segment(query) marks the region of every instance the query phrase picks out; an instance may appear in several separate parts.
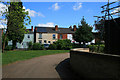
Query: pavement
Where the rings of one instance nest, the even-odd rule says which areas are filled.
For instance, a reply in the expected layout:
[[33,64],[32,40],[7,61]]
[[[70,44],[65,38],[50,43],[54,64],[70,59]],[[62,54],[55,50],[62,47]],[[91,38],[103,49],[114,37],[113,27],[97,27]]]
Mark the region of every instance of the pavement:
[[[53,80],[52,78],[56,79],[57,80],[63,80],[69,78],[68,80],[71,80],[69,79],[73,80],[74,76],[70,68],[69,59],[69,53],[64,53],[60,54],[56,54],[52,55],[42,56],[27,60],[23,61],[21,61],[14,63],[4,66],[3,65],[2,72],[3,78],[15,78],[11,80],[14,80],[16,78],[24,78],[22,79],[27,78],[32,78],[33,80],[37,79],[41,80],[39,79],[46,78],[51,78],[51,80]],[[24,79],[26,80],[28,79]]]

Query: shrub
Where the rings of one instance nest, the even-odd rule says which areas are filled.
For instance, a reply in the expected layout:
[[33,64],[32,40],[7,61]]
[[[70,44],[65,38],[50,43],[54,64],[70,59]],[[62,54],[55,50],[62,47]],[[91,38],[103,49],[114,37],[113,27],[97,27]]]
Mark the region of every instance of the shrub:
[[49,49],[53,49],[62,50],[68,50],[72,48],[72,45],[70,40],[66,39],[67,40],[59,40],[49,46]]
[[105,45],[101,44],[102,45],[90,45],[88,46],[91,52],[95,52],[102,53],[104,52]]
[[31,43],[30,41],[28,44],[28,49],[31,50],[33,45],[32,41]]
[[42,45],[39,43],[34,43],[32,49],[35,50],[43,50],[44,49],[44,45]]
[[7,51],[12,50],[12,46],[7,45],[5,48],[5,50],[9,50]]
[[54,50],[58,49],[57,48],[56,44],[50,44],[48,49]]

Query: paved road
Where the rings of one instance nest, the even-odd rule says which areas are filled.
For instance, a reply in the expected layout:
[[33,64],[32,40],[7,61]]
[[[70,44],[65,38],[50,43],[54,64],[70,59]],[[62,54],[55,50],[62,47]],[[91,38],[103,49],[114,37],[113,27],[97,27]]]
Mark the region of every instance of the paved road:
[[64,54],[59,54],[51,55],[43,56],[31,59],[24,61],[22,61],[15,63],[5,66],[3,66],[3,78],[59,78],[59,79],[60,80],[60,78],[71,78],[73,77],[72,72],[70,72],[69,67],[70,69],[69,62],[69,53],[62,53]]

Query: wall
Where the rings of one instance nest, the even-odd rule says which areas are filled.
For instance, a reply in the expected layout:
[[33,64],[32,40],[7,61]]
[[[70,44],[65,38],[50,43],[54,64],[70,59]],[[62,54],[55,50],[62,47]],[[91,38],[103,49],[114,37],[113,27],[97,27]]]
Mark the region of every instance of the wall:
[[117,18],[113,20],[105,21],[105,46],[106,44],[105,49],[106,53],[115,54],[119,54],[120,56],[120,37],[119,39],[120,33],[120,18]]
[[[67,39],[67,34],[62,34],[62,40],[63,39]],[[58,39],[60,39],[60,36],[61,34],[58,34]]]
[[[28,42],[31,42],[31,40],[33,44],[34,42],[34,34],[30,34],[26,34],[25,33],[24,38],[22,43],[17,43],[17,48],[28,48]],[[28,39],[28,35],[31,37],[29,38]]]
[[120,80],[120,56],[116,55],[104,54],[98,54],[86,52],[80,51],[76,49],[77,50],[71,50],[70,53],[70,64],[74,72],[78,74],[80,78],[91,80],[98,80],[96,79],[107,80],[105,79],[110,80]]
[[[49,44],[48,41],[52,41],[51,42],[51,44],[56,41],[57,41],[57,39],[58,35],[55,33],[42,33],[42,39],[39,39],[39,33],[36,33],[36,42],[39,43],[39,40],[42,40],[42,44],[44,44],[44,40],[46,40],[48,42],[45,44]],[[53,34],[55,34],[56,39],[53,39]]]

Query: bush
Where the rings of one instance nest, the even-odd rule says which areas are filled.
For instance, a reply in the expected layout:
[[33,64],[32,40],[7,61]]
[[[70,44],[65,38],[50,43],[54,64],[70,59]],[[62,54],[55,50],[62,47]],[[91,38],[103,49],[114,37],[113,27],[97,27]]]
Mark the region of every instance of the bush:
[[9,50],[7,51],[12,50],[12,46],[7,45],[5,48],[5,50]]
[[89,48],[91,52],[92,52],[104,53],[104,51],[105,45],[101,44],[102,45],[88,45]]
[[34,43],[32,49],[35,50],[43,50],[44,49],[44,45],[42,45],[39,43]]
[[54,50],[58,49],[57,48],[56,44],[50,44],[48,49]]
[[28,44],[28,49],[31,50],[33,45],[32,41],[31,43],[30,41]]
[[72,48],[72,45],[70,40],[66,39],[67,40],[59,40],[49,46],[49,49],[53,49],[62,50],[68,50]]

